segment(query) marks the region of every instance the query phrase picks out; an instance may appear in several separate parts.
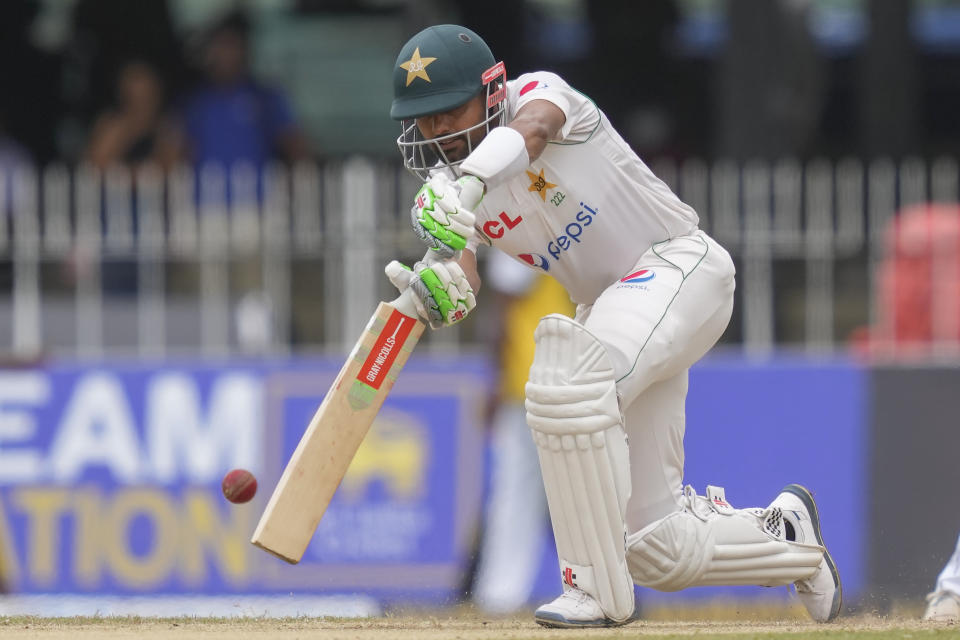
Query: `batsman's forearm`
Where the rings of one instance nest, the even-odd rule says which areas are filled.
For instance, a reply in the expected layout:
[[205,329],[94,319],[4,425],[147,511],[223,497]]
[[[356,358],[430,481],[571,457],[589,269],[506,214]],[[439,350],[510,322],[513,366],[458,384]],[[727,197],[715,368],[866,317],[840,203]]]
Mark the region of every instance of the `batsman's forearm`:
[[461,256],[458,262],[464,273],[475,295],[478,293],[481,285],[481,280],[478,269],[476,256],[474,252],[467,249],[462,251]]
[[534,100],[523,106],[508,126],[520,132],[525,141],[529,161],[533,161],[540,157],[548,142],[555,139],[566,119],[564,112],[552,102],[545,100]]

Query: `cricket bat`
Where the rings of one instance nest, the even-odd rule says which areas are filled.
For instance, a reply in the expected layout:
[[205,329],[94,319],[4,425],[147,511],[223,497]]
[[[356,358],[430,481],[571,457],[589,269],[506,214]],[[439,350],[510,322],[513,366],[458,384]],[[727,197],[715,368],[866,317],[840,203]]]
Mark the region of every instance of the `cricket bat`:
[[426,324],[418,319],[411,292],[408,288],[394,301],[380,303],[304,433],[270,498],[252,537],[251,543],[292,564],[299,562],[332,498],[396,379],[424,330]]

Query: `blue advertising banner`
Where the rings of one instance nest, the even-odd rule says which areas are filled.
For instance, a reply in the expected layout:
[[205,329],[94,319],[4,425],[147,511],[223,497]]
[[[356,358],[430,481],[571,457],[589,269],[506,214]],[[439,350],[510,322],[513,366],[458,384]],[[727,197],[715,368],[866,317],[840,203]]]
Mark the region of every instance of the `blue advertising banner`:
[[[408,364],[348,472],[303,562],[294,568],[250,546],[249,539],[259,514],[292,450],[342,363],[324,360],[249,364],[110,364],[96,367],[65,365],[0,372],[0,574],[8,588],[18,593],[194,593],[363,591],[388,598],[443,598],[459,588],[482,491],[482,412],[490,375],[483,359],[458,358],[456,364],[413,358]],[[221,475],[233,467],[249,468],[260,478],[260,493],[250,505],[229,505],[220,494]]]
[[[408,363],[344,479],[300,565],[292,566],[250,546],[249,537],[282,469],[342,362],[320,358],[278,362],[61,364],[42,368],[0,371],[0,576],[12,591],[24,594],[363,594],[387,602],[449,603],[462,588],[476,536],[485,479],[484,405],[493,375],[485,358],[459,358],[454,362],[415,356]],[[800,482],[815,492],[827,542],[843,575],[847,596],[855,598],[864,589],[867,546],[867,372],[846,362],[781,359],[757,363],[737,358],[711,357],[692,369],[687,406],[686,479],[702,494],[707,484],[723,486],[734,507],[765,506],[785,483]],[[234,466],[252,469],[261,482],[257,498],[248,505],[229,505],[220,494],[221,475]],[[668,595],[642,589],[644,602],[688,600],[715,596],[744,597],[770,590],[701,588]],[[547,543],[531,603],[555,596],[559,589],[555,550]]]

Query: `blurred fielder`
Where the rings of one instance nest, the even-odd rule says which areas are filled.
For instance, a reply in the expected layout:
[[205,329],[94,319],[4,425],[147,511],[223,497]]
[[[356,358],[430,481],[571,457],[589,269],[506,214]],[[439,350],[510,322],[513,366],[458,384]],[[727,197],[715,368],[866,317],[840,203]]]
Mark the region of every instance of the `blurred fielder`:
[[542,486],[537,450],[526,424],[525,389],[529,370],[534,358],[534,333],[540,317],[553,312],[573,316],[574,309],[563,287],[547,275],[539,274],[501,252],[492,252],[486,260],[485,282],[487,293],[486,304],[494,303],[495,314],[485,319],[484,330],[497,354],[500,379],[496,394],[491,403],[490,431],[491,441],[491,477],[478,565],[472,593],[474,601],[481,610],[496,614],[511,613],[527,605],[536,580],[547,537],[544,527],[548,514],[546,499]]
[[424,181],[412,208],[413,227],[438,258],[407,268],[395,261],[386,266],[387,275],[401,291],[412,286],[421,315],[435,328],[462,320],[475,306],[479,283],[475,253],[482,244],[494,247],[532,268],[555,277],[578,305],[575,319],[548,314],[535,330],[535,354],[526,389],[527,422],[537,448],[559,559],[563,594],[535,611],[536,622],[553,627],[621,626],[635,618],[634,583],[670,592],[699,585],[794,585],[813,620],[834,620],[841,608],[841,579],[823,544],[818,513],[811,494],[799,485],[788,485],[766,508],[734,509],[719,487],[707,486],[705,497],[682,485],[684,414],[689,369],[722,335],[732,313],[735,269],[728,253],[698,227],[698,215],[671,192],[630,149],[595,104],[551,72],[534,72],[507,82],[505,71],[478,34],[458,25],[437,25],[419,32],[402,49],[396,62],[391,117],[401,121],[400,150],[407,168]]
[[955,622],[960,621],[960,538],[958,538],[956,549],[938,576],[934,591],[927,596],[927,607],[923,619],[944,622]]

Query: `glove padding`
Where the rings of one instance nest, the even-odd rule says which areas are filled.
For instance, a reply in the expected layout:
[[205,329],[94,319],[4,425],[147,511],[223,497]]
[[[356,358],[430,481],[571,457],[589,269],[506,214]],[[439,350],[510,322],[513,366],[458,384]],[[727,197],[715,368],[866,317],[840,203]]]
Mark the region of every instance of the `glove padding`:
[[466,175],[453,182],[444,174],[435,174],[418,191],[411,212],[411,223],[418,237],[434,251],[440,259],[455,259],[475,232],[474,228],[475,218],[473,211],[482,199],[484,188],[483,182],[474,176]]
[[434,329],[454,324],[465,318],[476,305],[476,299],[463,270],[457,262],[450,260],[431,262],[417,262],[412,270],[395,259],[385,267],[385,272],[390,281],[403,293],[407,288],[411,289],[415,305],[419,314]]

